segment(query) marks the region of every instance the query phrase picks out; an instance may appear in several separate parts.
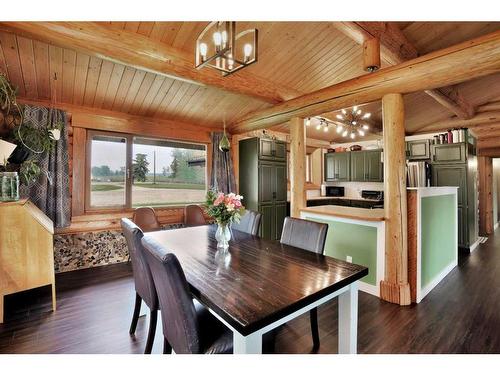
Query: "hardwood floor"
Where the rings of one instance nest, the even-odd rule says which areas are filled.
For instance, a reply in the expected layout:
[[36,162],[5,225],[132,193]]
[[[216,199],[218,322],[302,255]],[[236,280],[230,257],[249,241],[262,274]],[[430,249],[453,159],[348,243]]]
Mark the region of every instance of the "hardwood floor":
[[[454,270],[418,305],[402,307],[387,303],[360,291],[359,310],[358,352],[363,353],[500,353],[500,229],[492,236],[471,255],[461,256],[459,267]],[[102,267],[57,275],[58,309],[56,313],[50,312],[50,288],[42,288],[6,297],[5,324],[0,325],[0,353],[142,353],[147,335],[148,324],[146,316],[140,317],[135,337],[129,336],[128,331],[133,309],[135,292],[129,263]],[[310,353],[312,345],[308,313],[277,330],[274,351],[278,353]],[[337,353],[337,306],[335,301],[319,308],[320,353]],[[161,353],[162,335],[159,321],[153,353]]]

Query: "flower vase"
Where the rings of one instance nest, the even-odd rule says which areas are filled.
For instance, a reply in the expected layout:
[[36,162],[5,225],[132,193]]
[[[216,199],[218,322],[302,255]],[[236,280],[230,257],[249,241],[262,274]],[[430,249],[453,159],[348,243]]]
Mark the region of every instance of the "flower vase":
[[231,232],[229,226],[229,224],[222,224],[218,223],[217,225],[217,229],[215,234],[215,238],[217,242],[217,248],[222,250],[225,251],[229,248],[229,242],[231,238]]

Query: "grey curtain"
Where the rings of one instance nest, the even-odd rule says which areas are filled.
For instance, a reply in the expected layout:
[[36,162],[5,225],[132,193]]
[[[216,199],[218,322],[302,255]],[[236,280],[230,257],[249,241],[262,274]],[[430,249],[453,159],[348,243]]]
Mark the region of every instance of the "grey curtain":
[[37,181],[28,186],[22,186],[20,192],[23,197],[28,198],[46,214],[54,223],[55,227],[66,227],[70,225],[71,218],[69,165],[68,148],[67,117],[64,111],[35,106],[25,105],[23,113],[23,124],[37,128],[47,127],[61,121],[64,125],[61,131],[61,137],[52,151],[41,154],[34,154],[31,156],[40,166],[43,172],[40,176]]
[[217,191],[227,193],[232,192],[236,192],[236,188],[233,164],[231,152],[225,153],[219,150],[219,143],[224,133],[217,132],[211,133],[212,149],[212,165],[211,182],[210,184],[211,188]]

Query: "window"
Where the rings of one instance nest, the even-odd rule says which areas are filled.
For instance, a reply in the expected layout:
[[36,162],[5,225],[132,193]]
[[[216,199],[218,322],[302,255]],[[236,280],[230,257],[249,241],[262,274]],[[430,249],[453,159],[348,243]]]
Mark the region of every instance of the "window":
[[87,193],[86,210],[105,209],[131,208],[141,206],[172,206],[204,202],[206,187],[206,145],[167,140],[139,137],[129,135],[89,131],[88,151],[89,159],[87,173]]

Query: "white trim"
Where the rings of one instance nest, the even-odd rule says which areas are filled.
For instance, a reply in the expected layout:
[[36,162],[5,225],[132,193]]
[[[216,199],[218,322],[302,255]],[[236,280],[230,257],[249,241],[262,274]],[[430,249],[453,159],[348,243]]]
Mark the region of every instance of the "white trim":
[[380,297],[380,282],[384,279],[385,265],[385,221],[367,221],[345,218],[332,215],[309,212],[301,212],[301,218],[304,219],[308,217],[331,221],[335,221],[350,224],[373,227],[377,229],[376,260],[376,265],[375,286],[359,280],[358,286],[361,291],[368,293],[377,297]]
[[[358,314],[357,303],[358,289],[356,281],[296,311],[246,336],[241,334],[214,311],[209,308],[210,312],[233,332],[234,348],[234,354],[262,354],[262,336],[273,329],[303,314],[308,311],[325,303],[336,297],[339,297],[339,353],[356,353],[357,325],[357,318]],[[347,347],[349,351],[342,351]],[[349,314],[349,320],[345,315]]]
[[500,222],[496,222],[494,225],[494,230],[495,230],[499,227],[500,223]]
[[420,303],[422,299],[440,283],[457,265],[457,263],[455,260],[447,266],[427,285],[423,288],[417,288],[417,303]]
[[480,240],[478,239],[477,238],[476,242],[473,243],[469,248],[469,250],[471,253],[476,250],[480,243]]

